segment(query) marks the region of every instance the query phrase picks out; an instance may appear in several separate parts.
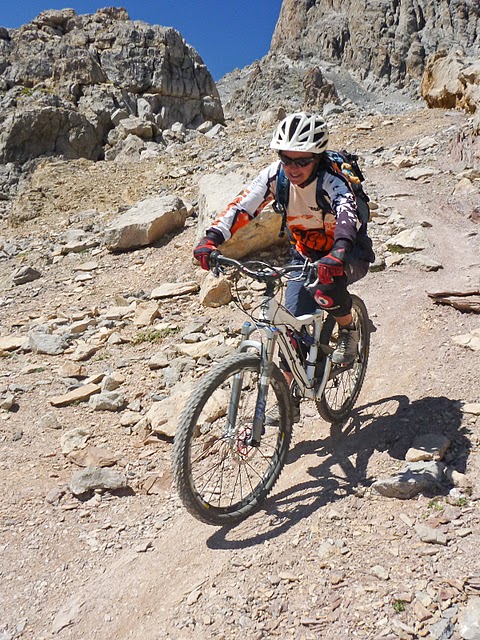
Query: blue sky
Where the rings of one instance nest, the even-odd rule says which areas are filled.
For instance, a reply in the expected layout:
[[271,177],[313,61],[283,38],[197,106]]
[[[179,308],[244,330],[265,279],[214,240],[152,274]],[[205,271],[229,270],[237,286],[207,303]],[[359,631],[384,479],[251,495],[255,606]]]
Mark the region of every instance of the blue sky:
[[48,9],[74,8],[79,14],[93,13],[99,8],[110,6],[124,7],[132,20],[143,20],[151,24],[173,27],[178,30],[188,44],[194,47],[202,58],[216,82],[226,73],[245,66],[262,57],[268,52],[275,25],[279,16],[282,0],[126,0],[122,2],[96,2],[92,0],[16,0],[12,2],[4,0],[0,12],[0,27],[15,28],[29,22],[41,12]]

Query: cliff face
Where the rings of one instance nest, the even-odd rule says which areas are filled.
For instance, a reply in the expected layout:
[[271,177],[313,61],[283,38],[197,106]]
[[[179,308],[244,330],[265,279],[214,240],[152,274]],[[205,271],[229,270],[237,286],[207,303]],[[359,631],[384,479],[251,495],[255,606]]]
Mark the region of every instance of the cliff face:
[[480,2],[475,0],[336,0],[284,0],[278,22],[271,43],[271,53],[280,53],[297,60],[315,56],[327,61],[342,65],[355,71],[361,79],[373,76],[398,86],[404,86],[421,78],[428,55],[441,49],[450,50],[454,48],[462,48],[467,56],[480,55]]
[[112,7],[98,10],[95,14],[79,15],[72,9],[43,12],[32,22],[14,30],[0,29],[0,163],[24,163],[36,157],[61,155],[69,160],[80,157],[97,160],[124,134],[115,132],[119,122],[133,117],[144,138],[159,143],[164,142],[162,132],[177,122],[194,128],[206,121],[223,122],[223,111],[214,81],[197,52],[173,29],[130,20],[124,9]]

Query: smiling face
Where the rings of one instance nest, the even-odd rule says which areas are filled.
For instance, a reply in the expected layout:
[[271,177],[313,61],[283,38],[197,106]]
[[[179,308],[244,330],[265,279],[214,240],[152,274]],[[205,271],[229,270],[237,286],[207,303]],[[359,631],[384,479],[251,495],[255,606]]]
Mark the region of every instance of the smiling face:
[[[318,155],[305,152],[292,151],[284,152],[283,151],[279,153],[279,158],[282,163],[285,173],[285,174],[292,185],[300,185],[309,180],[317,165]],[[295,163],[294,160],[299,160],[300,164]],[[306,166],[301,166],[303,164]]]

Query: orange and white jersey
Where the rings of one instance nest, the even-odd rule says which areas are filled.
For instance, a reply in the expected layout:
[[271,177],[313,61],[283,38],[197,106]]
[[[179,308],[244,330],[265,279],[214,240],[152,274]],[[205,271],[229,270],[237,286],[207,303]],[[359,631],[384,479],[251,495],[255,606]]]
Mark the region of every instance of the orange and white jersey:
[[[346,179],[334,172],[320,167],[317,177],[305,187],[290,184],[290,191],[287,212],[287,224],[297,250],[306,257],[311,257],[315,252],[327,253],[332,247],[335,239],[348,239],[353,245],[361,224],[358,217],[355,199]],[[277,161],[262,171],[244,191],[241,195],[231,202],[207,231],[220,232],[224,240],[228,240],[238,229],[246,225],[261,212],[263,208],[275,198],[277,180],[281,162]],[[320,186],[326,205],[321,209],[316,198],[318,180],[322,181]]]

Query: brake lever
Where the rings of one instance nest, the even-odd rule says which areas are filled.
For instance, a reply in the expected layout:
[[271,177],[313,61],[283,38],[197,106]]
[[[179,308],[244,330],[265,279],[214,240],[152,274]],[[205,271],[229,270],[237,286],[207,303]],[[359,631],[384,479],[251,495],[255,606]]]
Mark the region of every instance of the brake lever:
[[220,266],[218,262],[218,257],[222,255],[220,251],[216,250],[215,250],[213,251],[212,251],[209,257],[210,269],[213,275],[218,278],[221,272]]

